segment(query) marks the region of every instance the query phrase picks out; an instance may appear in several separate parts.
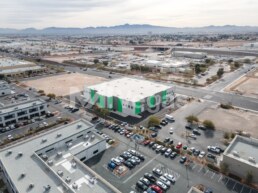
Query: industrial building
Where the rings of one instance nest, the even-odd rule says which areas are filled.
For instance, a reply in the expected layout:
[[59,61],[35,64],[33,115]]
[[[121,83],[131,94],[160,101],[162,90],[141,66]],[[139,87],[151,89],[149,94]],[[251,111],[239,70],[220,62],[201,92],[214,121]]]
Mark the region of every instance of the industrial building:
[[96,105],[100,108],[106,108],[111,110],[121,115],[126,116],[130,115],[131,116],[139,117],[144,112],[148,110],[160,109],[161,106],[165,106],[170,104],[174,100],[175,96],[173,88],[170,84],[170,86],[145,80],[142,80],[130,78],[121,78],[105,82],[100,84],[87,87],[85,89],[84,95],[85,101],[93,105]]
[[173,57],[181,57],[195,59],[203,59],[207,57],[207,54],[203,52],[195,52],[179,51],[173,51],[172,54]]
[[6,81],[0,81],[0,96],[3,96],[11,94],[11,89],[9,85]]
[[258,183],[258,139],[250,138],[237,135],[230,144],[224,152],[222,157],[221,160],[220,164],[227,164],[229,168],[229,172],[234,174],[244,179],[249,171],[250,172],[252,173],[254,182]]
[[43,193],[47,192],[52,193],[83,193],[87,192],[96,193],[114,192],[119,193],[119,191],[87,166],[83,162],[102,152],[108,147],[104,138],[96,132],[94,125],[84,120],[79,120],[45,132],[3,149],[0,152],[0,164],[1,172],[7,185],[11,193],[23,193],[27,192],[34,193]]
[[37,73],[41,72],[45,70],[46,69],[42,67],[35,64],[35,63],[27,61],[15,59],[12,58],[0,57],[0,74],[8,76],[15,76],[23,74],[25,75],[28,74]]
[[47,112],[47,104],[44,100],[38,99],[34,99],[36,100],[30,100],[19,103],[8,104],[8,105],[1,107],[0,112],[0,127],[4,127],[9,125],[12,124],[19,123],[17,122],[26,120],[43,115]]

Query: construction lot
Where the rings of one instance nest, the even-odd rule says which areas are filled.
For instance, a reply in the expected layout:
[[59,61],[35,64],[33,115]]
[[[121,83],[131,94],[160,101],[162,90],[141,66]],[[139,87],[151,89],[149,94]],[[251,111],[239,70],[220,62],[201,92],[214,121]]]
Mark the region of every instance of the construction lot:
[[201,112],[198,116],[199,120],[205,120],[207,119],[213,121],[215,125],[217,130],[221,130],[225,132],[230,132],[243,131],[249,133],[253,137],[258,137],[257,129],[258,121],[258,115],[254,113],[242,110],[237,110],[233,109],[227,110],[219,108],[207,108]]
[[225,91],[243,95],[246,96],[257,98],[258,98],[258,86],[257,88],[258,82],[258,69],[256,69],[256,70],[249,73],[245,76],[244,76],[236,81],[230,86],[225,89]]
[[80,92],[84,89],[85,86],[89,86],[97,84],[106,81],[106,79],[101,77],[94,76],[78,73],[72,73],[70,74],[66,74],[48,77],[41,78],[33,80],[30,80],[22,82],[24,84],[28,86],[29,87],[34,88],[38,90],[43,90],[46,94],[50,93],[54,93],[57,96],[64,96]]

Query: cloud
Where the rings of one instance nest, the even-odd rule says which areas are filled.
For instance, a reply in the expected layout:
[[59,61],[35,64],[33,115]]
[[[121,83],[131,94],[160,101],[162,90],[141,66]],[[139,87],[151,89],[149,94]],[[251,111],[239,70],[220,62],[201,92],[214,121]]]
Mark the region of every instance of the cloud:
[[182,27],[185,26],[199,26],[232,24],[239,25],[258,25],[258,1],[254,0],[179,0],[92,0],[0,0],[0,27],[13,27],[17,28],[34,27],[40,28],[52,26],[77,27],[96,26],[117,25],[125,23],[145,23],[157,25]]

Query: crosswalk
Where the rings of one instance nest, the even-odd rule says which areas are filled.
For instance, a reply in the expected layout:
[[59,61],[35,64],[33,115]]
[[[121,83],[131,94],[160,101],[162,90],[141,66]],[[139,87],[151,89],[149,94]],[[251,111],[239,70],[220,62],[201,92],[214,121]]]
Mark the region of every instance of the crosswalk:
[[174,176],[176,181],[179,179],[180,175],[180,174],[169,168],[168,168],[161,164],[159,164],[154,168],[160,169],[164,175],[164,173],[167,173]]

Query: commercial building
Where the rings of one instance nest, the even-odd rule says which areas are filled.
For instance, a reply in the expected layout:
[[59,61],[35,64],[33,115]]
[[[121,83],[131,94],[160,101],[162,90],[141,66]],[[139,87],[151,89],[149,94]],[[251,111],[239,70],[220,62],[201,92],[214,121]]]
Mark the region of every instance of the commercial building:
[[207,54],[203,52],[195,52],[179,51],[173,51],[172,54],[173,57],[181,57],[195,59],[203,59],[207,57]]
[[46,69],[40,66],[39,66],[32,62],[21,60],[16,59],[12,58],[0,57],[0,74],[8,76],[15,76],[23,74],[29,74],[42,72]]
[[85,161],[105,150],[107,146],[105,139],[97,133],[93,125],[84,120],[79,120],[51,130],[24,141],[20,142],[1,150],[0,153],[0,167],[5,180],[11,193],[23,193],[27,192],[32,193],[86,193],[84,192],[99,193],[114,192],[119,193],[119,191],[100,176],[83,163]]
[[228,166],[229,172],[234,174],[240,177],[245,178],[248,172],[249,174],[249,172],[253,175],[253,179],[257,184],[258,180],[258,139],[250,138],[237,135],[230,144],[224,152],[221,160],[220,164],[227,164]]
[[35,100],[30,100],[19,103],[10,104],[6,106],[0,108],[0,127],[8,126],[8,125],[17,123],[20,121],[31,119],[31,118],[43,115],[47,112],[47,104],[44,100],[38,99],[33,99]]
[[121,78],[88,87],[85,88],[84,97],[85,101],[93,105],[96,105],[100,108],[106,108],[124,116],[129,116],[127,115],[138,117],[144,112],[148,110],[159,110],[161,106],[165,106],[170,104],[174,100],[175,96],[173,88],[170,84],[170,86],[145,80],[142,80],[130,78]]
[[3,96],[11,94],[11,89],[9,85],[6,81],[0,81],[0,96]]

